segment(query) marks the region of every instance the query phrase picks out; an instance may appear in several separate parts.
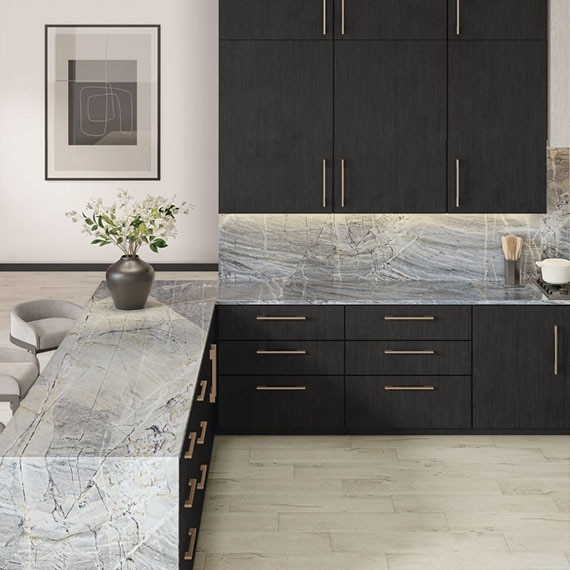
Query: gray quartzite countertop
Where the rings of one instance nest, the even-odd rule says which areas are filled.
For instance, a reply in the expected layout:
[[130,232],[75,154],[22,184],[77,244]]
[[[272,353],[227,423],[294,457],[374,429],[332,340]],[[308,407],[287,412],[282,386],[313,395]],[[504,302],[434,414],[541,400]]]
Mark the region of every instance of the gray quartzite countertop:
[[262,282],[239,282],[221,281],[219,290],[217,303],[229,305],[252,304],[312,304],[353,305],[374,304],[385,305],[430,304],[452,305],[503,304],[526,305],[568,303],[563,301],[549,301],[533,283],[515,287],[506,287],[502,283],[488,282],[440,281],[336,282],[297,281],[286,280]]

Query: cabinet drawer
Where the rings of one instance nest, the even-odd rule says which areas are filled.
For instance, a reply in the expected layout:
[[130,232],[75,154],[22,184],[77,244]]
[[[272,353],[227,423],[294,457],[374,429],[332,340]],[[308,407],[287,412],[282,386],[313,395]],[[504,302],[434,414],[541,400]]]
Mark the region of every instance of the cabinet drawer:
[[303,376],[295,377],[281,376],[250,378],[230,376],[221,376],[220,380],[219,403],[219,430],[246,433],[286,433],[312,431],[330,431],[339,430],[344,427],[344,376],[325,376],[317,377]]
[[234,375],[327,375],[344,374],[344,343],[340,341],[327,341],[323,342],[313,341],[238,341],[219,343],[219,374]]
[[373,374],[378,375],[469,375],[471,371],[471,341],[346,341],[346,373],[354,375],[360,374],[365,375]]
[[435,340],[471,340],[471,306],[458,306],[407,305],[403,306],[346,306],[346,339],[379,340],[422,340],[426,339]]
[[344,339],[344,307],[310,306],[257,305],[253,306],[218,306],[219,338],[231,340],[290,340],[288,339],[340,340]]
[[467,376],[428,377],[370,376],[348,377],[346,379],[346,423],[348,429],[369,430],[414,429],[458,429],[471,427],[471,378]]

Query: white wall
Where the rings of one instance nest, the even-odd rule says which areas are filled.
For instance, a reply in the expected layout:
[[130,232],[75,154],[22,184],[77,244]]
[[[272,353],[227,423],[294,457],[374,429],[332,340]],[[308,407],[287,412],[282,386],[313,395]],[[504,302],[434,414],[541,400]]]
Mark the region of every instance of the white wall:
[[[78,263],[108,263],[117,259],[121,252],[112,246],[101,248],[89,245],[88,237],[80,233],[80,225],[69,222],[64,216],[65,210],[82,208],[90,196],[98,195],[112,202],[117,186],[126,187],[139,198],[149,193],[169,196],[176,193],[178,199],[194,203],[195,209],[179,219],[179,236],[157,255],[141,249],[141,256],[150,262],[175,263],[180,262],[210,263],[217,261],[218,81],[218,1],[212,0],[0,0],[0,263]],[[72,24],[160,24],[162,65],[161,92],[161,181],[44,181],[44,24]]]

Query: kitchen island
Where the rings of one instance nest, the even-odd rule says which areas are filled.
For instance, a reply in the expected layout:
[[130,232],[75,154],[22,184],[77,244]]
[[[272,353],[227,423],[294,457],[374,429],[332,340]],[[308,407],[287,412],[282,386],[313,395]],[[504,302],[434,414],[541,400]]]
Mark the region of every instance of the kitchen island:
[[114,307],[105,283],[99,286],[88,305],[0,437],[0,565],[2,569],[91,569],[130,568],[160,570],[179,568],[179,465],[189,416],[217,296],[217,281],[156,281],[144,311],[118,311]]

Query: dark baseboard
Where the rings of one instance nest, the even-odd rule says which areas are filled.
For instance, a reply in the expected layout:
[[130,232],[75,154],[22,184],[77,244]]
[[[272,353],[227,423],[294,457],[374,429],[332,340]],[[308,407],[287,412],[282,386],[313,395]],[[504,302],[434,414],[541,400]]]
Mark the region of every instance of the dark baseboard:
[[[5,271],[19,272],[20,271],[57,271],[61,272],[72,271],[78,272],[89,271],[97,272],[106,270],[110,264],[99,264],[63,263],[0,263],[0,272]],[[218,271],[218,264],[214,263],[157,263],[152,265],[156,271],[210,271],[214,272]]]

